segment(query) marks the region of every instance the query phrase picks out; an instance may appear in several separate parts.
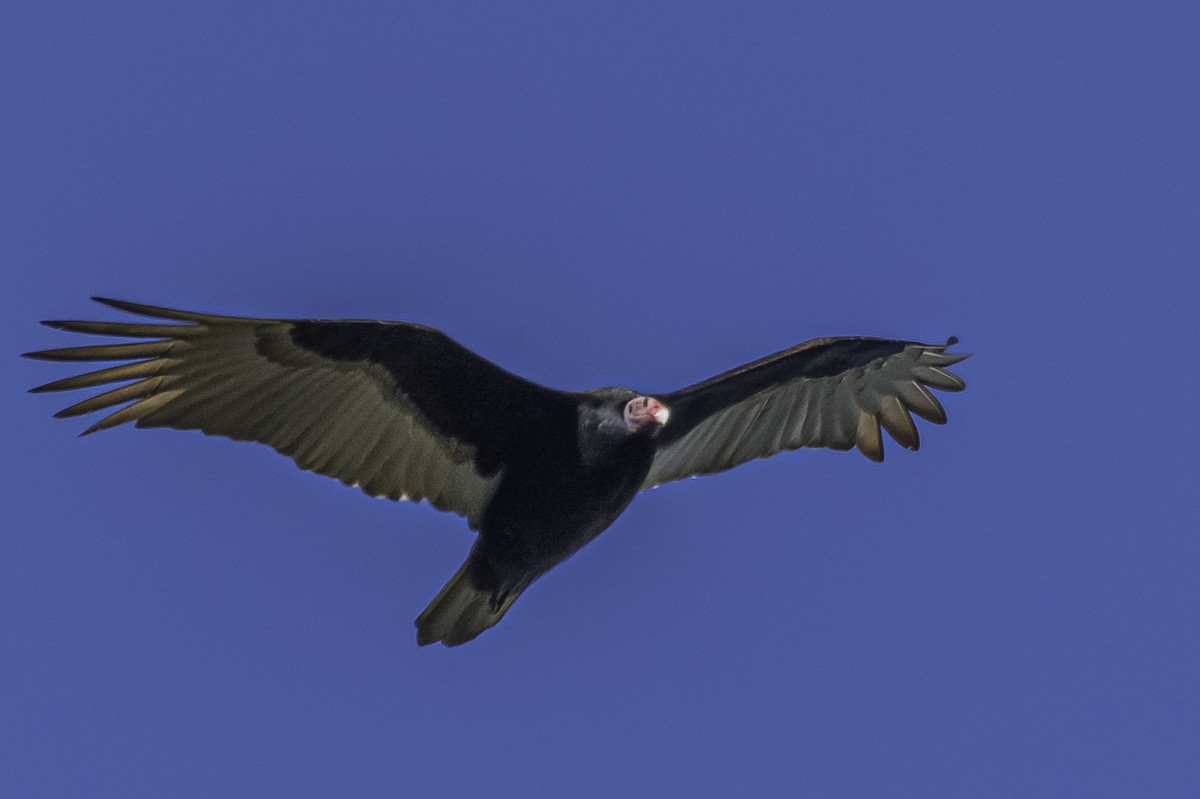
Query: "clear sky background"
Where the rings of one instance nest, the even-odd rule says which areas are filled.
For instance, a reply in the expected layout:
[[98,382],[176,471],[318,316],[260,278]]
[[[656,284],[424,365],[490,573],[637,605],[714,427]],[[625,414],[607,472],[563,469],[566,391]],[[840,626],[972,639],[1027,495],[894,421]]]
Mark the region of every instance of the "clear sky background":
[[[1194,797],[1200,794],[1200,542],[1196,424],[1200,217],[1200,14],[1195,2],[637,3],[17,2],[0,11],[0,334],[4,343],[0,584],[0,796],[414,796]],[[811,337],[844,334],[964,341],[967,392],[946,397],[948,426],[922,425],[922,452],[891,448],[882,466],[849,452],[802,451],[647,493],[600,539],[532,587],[498,627],[461,649],[416,648],[412,621],[464,558],[472,540],[461,518],[373,499],[297,468],[268,449],[189,433],[121,429],[77,440],[87,421],[50,419],[71,397],[24,394],[72,368],[17,359],[18,352],[87,341],[36,326],[41,318],[123,318],[86,300],[91,293],[237,315],[406,319],[434,325],[507,368],[555,387],[670,390]]]

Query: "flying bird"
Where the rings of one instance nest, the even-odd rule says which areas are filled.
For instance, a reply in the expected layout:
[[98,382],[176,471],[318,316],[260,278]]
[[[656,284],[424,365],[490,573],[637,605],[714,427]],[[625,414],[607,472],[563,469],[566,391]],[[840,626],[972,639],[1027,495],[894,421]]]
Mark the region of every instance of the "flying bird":
[[132,421],[139,427],[171,427],[267,444],[305,469],[335,478],[372,496],[421,501],[462,516],[478,535],[464,564],[416,619],[418,644],[462,645],[496,624],[531,583],[608,528],[639,491],[684,478],[727,470],[743,462],[802,447],[855,448],[875,462],[884,459],[882,428],[904,448],[917,450],[920,438],[910,412],[939,425],[947,421],[942,406],[929,389],[960,391],[965,382],[947,369],[968,355],[946,352],[956,339],[939,344],[862,337],[816,338],[673,392],[657,393],[616,386],[581,392],[550,389],[506,371],[432,328],[405,322],[263,319],[197,313],[94,297],[107,306],[157,320],[153,323],[97,321],[45,321],[48,327],[79,333],[146,340],[26,353],[26,357],[53,361],[126,362],[42,385],[34,393],[122,384],[54,414],[61,419],[122,405],[84,431],[84,435]]

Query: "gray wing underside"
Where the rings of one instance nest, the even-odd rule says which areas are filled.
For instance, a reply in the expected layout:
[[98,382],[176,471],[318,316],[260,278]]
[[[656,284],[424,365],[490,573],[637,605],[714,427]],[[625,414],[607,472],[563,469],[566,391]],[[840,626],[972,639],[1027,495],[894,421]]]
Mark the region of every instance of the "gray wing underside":
[[[724,471],[745,462],[804,447],[824,447],[842,451],[857,447],[868,459],[883,461],[883,429],[906,449],[919,449],[919,434],[910,412],[939,425],[946,421],[944,409],[929,388],[958,392],[966,386],[963,380],[946,369],[969,355],[946,352],[947,346],[907,342],[900,351],[832,375],[817,377],[800,376],[771,385],[708,415],[684,435],[659,449],[642,488],[648,488],[688,477]],[[839,340],[818,340],[792,349],[799,351],[810,345],[835,343]]]
[[435,431],[385,367],[373,362],[326,359],[293,343],[290,321],[209,315],[107,300],[110,305],[142,315],[177,320],[180,324],[139,324],[104,322],[48,322],[51,327],[82,333],[153,339],[149,341],[49,350],[28,354],[49,361],[132,361],[47,384],[34,391],[70,390],[132,381],[67,408],[55,416],[68,417],[124,405],[89,428],[85,434],[133,421],[137,427],[169,427],[263,443],[294,460],[300,468],[329,476],[373,496],[429,502],[433,507],[463,515],[476,530],[499,475],[482,476],[475,467],[475,448]]

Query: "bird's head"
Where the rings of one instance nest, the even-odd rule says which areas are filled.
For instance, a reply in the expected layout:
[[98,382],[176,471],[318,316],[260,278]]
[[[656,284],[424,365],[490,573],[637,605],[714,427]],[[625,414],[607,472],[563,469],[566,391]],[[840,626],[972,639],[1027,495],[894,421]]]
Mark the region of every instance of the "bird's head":
[[645,396],[637,396],[625,403],[623,417],[626,428],[631,432],[654,432],[669,421],[670,412],[666,405],[653,397]]

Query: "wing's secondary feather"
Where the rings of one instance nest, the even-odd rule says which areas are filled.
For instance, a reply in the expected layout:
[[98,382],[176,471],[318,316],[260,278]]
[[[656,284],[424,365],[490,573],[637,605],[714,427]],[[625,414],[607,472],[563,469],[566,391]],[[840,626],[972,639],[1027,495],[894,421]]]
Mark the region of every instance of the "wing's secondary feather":
[[908,450],[919,448],[919,436],[909,412],[936,423],[945,423],[944,409],[928,388],[960,392],[966,384],[946,368],[969,356],[945,351],[955,340],[939,344],[864,338],[815,339],[672,393],[656,395],[672,409],[671,422],[663,429],[655,459],[643,487],[647,488],[691,476],[724,471],[749,460],[803,447],[822,447],[845,450],[857,447],[866,457],[880,462],[884,457],[883,430]]

